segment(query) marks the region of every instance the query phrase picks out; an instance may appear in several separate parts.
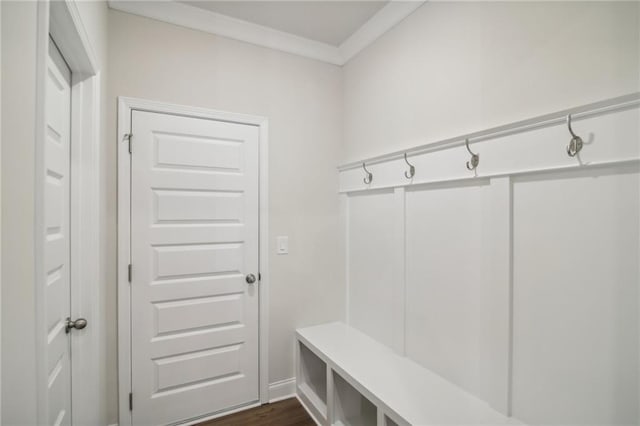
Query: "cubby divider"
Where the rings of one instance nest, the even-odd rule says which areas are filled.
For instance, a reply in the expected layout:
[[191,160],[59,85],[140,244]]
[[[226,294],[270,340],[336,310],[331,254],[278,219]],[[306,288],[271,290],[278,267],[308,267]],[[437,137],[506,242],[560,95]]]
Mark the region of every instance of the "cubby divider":
[[315,415],[320,418],[315,421],[326,421],[327,417],[327,367],[326,363],[309,349],[301,343],[299,343],[298,352],[298,380],[297,385],[299,393],[316,412]]
[[359,392],[338,374],[333,371],[334,395],[334,414],[333,425],[338,426],[375,426],[377,423],[377,407]]

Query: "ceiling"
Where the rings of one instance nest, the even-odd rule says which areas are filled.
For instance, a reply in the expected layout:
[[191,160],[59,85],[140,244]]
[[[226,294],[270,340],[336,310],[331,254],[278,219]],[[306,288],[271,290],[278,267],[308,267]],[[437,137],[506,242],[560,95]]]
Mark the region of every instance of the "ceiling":
[[338,65],[342,65],[412,13],[423,4],[425,0],[141,0],[108,0],[109,7],[113,9],[257,45]]
[[226,1],[201,1],[182,1],[193,6],[285,32],[298,36],[336,46],[340,45],[354,33],[386,4],[389,0],[341,1],[249,1],[244,0]]

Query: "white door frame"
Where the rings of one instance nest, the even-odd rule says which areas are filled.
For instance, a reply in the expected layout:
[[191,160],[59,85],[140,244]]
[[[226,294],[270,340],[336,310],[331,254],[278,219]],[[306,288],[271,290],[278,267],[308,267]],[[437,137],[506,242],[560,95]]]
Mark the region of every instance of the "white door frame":
[[[45,194],[46,90],[49,38],[51,34],[72,72],[71,93],[72,100],[71,121],[71,186],[70,190],[72,218],[83,218],[71,220],[71,267],[70,272],[72,305],[70,315],[78,315],[78,300],[84,306],[91,306],[92,317],[98,318],[102,315],[99,303],[100,268],[99,237],[98,232],[100,220],[99,203],[100,178],[99,171],[100,127],[100,76],[94,51],[74,0],[38,2],[36,90],[35,165],[35,191],[34,256],[36,339],[37,416],[39,424],[46,424],[48,405],[46,394],[48,375],[44,356],[45,352],[46,326],[44,312],[45,291],[44,252],[45,231],[44,198]],[[72,418],[88,419],[100,415],[99,407],[104,407],[97,383],[72,379],[75,385],[72,391]],[[100,320],[90,324],[92,333],[83,337],[93,339],[97,343],[96,352],[100,355],[105,347],[100,343],[104,333]],[[105,359],[78,359],[86,365],[82,368],[101,371]]]
[[[269,399],[268,394],[268,296],[269,290],[268,251],[268,120],[264,117],[225,112],[196,107],[178,105],[125,97],[118,97],[117,147],[118,153],[118,220],[117,266],[118,310],[118,378],[119,426],[131,426],[132,419],[129,407],[129,394],[131,390],[131,352],[130,285],[128,277],[128,266],[130,262],[130,208],[131,158],[129,154],[127,135],[131,128],[131,116],[133,110],[170,114],[257,126],[259,131],[259,272],[262,276],[259,285],[259,385],[260,403],[267,403]],[[213,418],[229,412],[215,414],[209,418]],[[135,134],[132,139],[135,150]],[[206,420],[202,418],[197,421]]]

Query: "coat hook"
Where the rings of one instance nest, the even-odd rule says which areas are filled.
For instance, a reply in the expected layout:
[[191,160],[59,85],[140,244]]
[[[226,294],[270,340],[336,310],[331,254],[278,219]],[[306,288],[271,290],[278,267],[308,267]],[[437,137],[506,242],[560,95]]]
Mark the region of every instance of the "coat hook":
[[465,144],[466,148],[471,155],[471,160],[466,163],[466,166],[468,170],[475,170],[479,164],[479,154],[476,154],[471,151],[469,145],[469,139],[465,139]]
[[575,157],[581,150],[583,146],[583,142],[582,138],[575,134],[571,125],[572,117],[570,113],[566,118],[568,129],[572,137],[570,142],[566,149],[567,153],[570,157]]
[[367,183],[367,185],[371,183],[373,179],[373,174],[367,170],[365,163],[363,161],[362,166],[366,174],[366,176],[363,180],[366,185]]
[[409,170],[404,172],[404,174],[407,179],[411,179],[414,177],[415,173],[415,166],[410,163],[409,162],[407,158],[407,153],[404,153],[404,160],[409,166]]

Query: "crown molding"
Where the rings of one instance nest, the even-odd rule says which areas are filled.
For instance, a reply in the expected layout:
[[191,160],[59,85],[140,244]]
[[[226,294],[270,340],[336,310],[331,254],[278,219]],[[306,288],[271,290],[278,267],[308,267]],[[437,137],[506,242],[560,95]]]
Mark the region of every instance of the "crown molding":
[[392,0],[374,15],[346,40],[339,46],[340,54],[344,64],[354,57],[372,43],[411,14],[425,2],[425,0],[420,1],[416,0],[408,1],[402,1]]
[[113,9],[217,35],[322,61],[337,65],[342,65],[342,59],[338,50],[335,46],[308,39],[284,32],[202,9],[186,4],[169,1],[150,2],[145,1],[109,0],[109,7]]
[[423,4],[425,0],[409,1],[392,1],[386,5],[359,29],[339,46],[335,46],[295,35],[185,4],[172,1],[148,1],[108,0],[108,5],[112,9],[169,23],[289,53],[341,66]]

